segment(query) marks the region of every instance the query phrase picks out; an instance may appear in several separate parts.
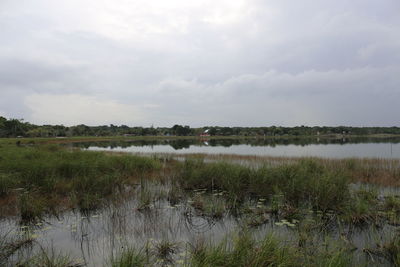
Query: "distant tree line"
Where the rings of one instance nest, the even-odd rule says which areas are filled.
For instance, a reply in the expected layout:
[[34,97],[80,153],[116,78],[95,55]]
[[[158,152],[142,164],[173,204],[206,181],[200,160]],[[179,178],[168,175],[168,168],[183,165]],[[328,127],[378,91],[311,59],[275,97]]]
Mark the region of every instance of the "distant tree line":
[[209,126],[197,128],[192,128],[188,126],[176,125],[170,127],[131,127],[124,125],[120,125],[88,126],[83,124],[69,127],[61,125],[36,125],[26,122],[22,119],[7,119],[0,116],[0,137],[61,137],[84,136],[196,136],[206,132],[212,136],[307,136],[330,135],[360,135],[383,134],[400,134],[400,127],[359,127],[339,126],[335,127],[319,126],[307,126],[285,127],[278,126],[260,127],[229,127]]

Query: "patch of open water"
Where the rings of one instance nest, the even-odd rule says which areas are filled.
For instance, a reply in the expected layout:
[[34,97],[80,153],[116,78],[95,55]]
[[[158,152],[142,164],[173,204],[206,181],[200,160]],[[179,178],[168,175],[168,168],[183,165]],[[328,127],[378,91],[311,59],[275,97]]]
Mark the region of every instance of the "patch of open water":
[[360,138],[347,139],[329,139],[325,140],[315,139],[284,140],[266,139],[251,139],[239,140],[235,139],[187,140],[174,140],[114,142],[91,142],[77,143],[73,145],[89,150],[140,153],[156,153],[179,154],[223,154],[246,155],[284,157],[311,157],[334,158],[400,158],[400,142],[399,138],[370,139]]
[[[164,198],[153,201],[149,209],[139,210],[139,192],[136,192],[132,199],[116,204],[111,204],[93,213],[85,214],[75,211],[65,212],[57,218],[53,216],[45,218],[43,222],[27,226],[21,226],[16,218],[4,219],[0,221],[0,227],[2,234],[15,235],[28,235],[35,238],[35,248],[25,250],[25,254],[33,253],[41,248],[50,251],[60,251],[69,255],[73,258],[85,263],[89,266],[101,266],[110,262],[111,257],[116,255],[123,249],[131,246],[139,248],[165,240],[178,244],[180,250],[173,258],[178,261],[183,263],[188,256],[189,246],[199,240],[206,240],[206,242],[215,243],[220,241],[228,235],[237,233],[245,223],[248,215],[234,216],[226,211],[220,219],[215,219],[201,214],[191,205],[192,201],[188,198],[177,205],[173,206]],[[326,232],[317,232],[313,233],[316,239],[320,239],[321,245],[327,237],[333,240],[346,238],[357,249],[353,256],[361,263],[366,262],[368,256],[363,252],[363,248],[372,248],[378,243],[383,243],[390,239],[400,228],[386,224],[380,227],[369,226],[365,228],[336,227]],[[251,229],[256,238],[261,238],[268,233],[272,233],[286,242],[297,242],[297,221],[287,222],[266,214],[268,221]],[[389,262],[376,258],[382,266],[390,266]],[[260,208],[260,202],[251,202],[252,209]],[[160,185],[155,185],[151,190],[160,191]],[[308,219],[318,218],[319,214],[311,214]],[[194,196],[203,192],[195,192]],[[20,253],[15,257],[21,257]]]

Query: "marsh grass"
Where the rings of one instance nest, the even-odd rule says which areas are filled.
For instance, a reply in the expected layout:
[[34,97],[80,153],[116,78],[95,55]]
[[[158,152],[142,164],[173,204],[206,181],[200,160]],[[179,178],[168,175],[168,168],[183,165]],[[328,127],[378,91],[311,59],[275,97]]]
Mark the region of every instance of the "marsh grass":
[[364,248],[363,251],[373,259],[374,256],[380,258],[384,258],[388,260],[393,266],[400,266],[400,238],[398,234],[399,233],[397,233],[392,236],[392,239],[385,243],[378,243],[375,248]]
[[243,233],[236,237],[235,237],[230,241],[226,239],[216,245],[207,245],[202,242],[192,245],[191,258],[190,257],[191,266],[273,266],[301,266],[298,255],[296,253],[295,249],[284,245],[271,235],[267,235],[263,240],[257,242],[247,233]]
[[220,219],[223,218],[226,211],[227,207],[226,201],[223,198],[214,196],[215,195],[203,194],[195,194],[192,201],[192,205],[195,209],[200,215],[216,219]]
[[138,250],[134,248],[130,248],[126,249],[122,252],[116,257],[114,257],[111,261],[111,266],[114,267],[140,267],[149,266],[149,261],[148,257],[144,252],[143,250]]
[[359,226],[363,226],[371,224],[378,224],[380,220],[384,217],[380,211],[381,209],[381,204],[378,199],[378,192],[373,188],[363,188],[351,192],[351,199],[341,215],[341,219],[348,223]]
[[31,267],[29,266],[48,267],[75,267],[84,266],[84,263],[72,259],[69,255],[57,252],[52,248],[48,251],[39,245],[37,252],[33,254],[29,253],[33,247],[38,245],[33,236],[29,234],[16,237],[10,237],[10,235],[2,236],[0,242],[0,266],[24,266]]
[[170,264],[174,262],[173,256],[179,251],[179,247],[177,243],[166,240],[162,240],[158,242],[154,242],[153,247],[154,254],[156,258],[164,264]]
[[20,214],[21,222],[22,224],[33,221],[38,220],[40,220],[44,212],[49,208],[50,204],[46,203],[43,197],[38,197],[37,194],[29,192],[22,192],[18,197],[18,207]]
[[160,241],[155,241],[148,243],[140,249],[129,247],[121,251],[118,256],[113,256],[111,260],[111,267],[131,267],[154,266],[170,266],[175,263],[173,257],[180,249],[178,244],[167,240],[162,240]]
[[67,254],[61,252],[57,252],[53,249],[46,251],[42,248],[39,252],[32,256],[27,259],[17,263],[16,266],[37,267],[81,267],[86,265],[85,263],[73,259]]
[[157,155],[160,157],[176,158],[186,160],[195,160],[210,162],[229,162],[238,165],[254,167],[271,166],[277,166],[297,164],[298,163],[305,160],[311,160],[332,170],[339,170],[348,174],[348,175],[352,183],[360,183],[373,184],[383,186],[400,186],[400,159],[368,158],[353,158],[337,159],[310,157],[283,157],[263,156],[247,155],[225,154],[178,154],[158,153]]
[[[162,265],[211,266],[352,266],[352,241],[342,229],[367,229],[372,225],[379,227],[390,225],[396,227],[400,224],[400,200],[396,195],[383,196],[375,187],[363,186],[363,181],[378,181],[375,175],[383,174],[390,178],[385,183],[398,176],[395,161],[361,160],[283,159],[249,165],[224,162],[208,162],[201,157],[180,162],[156,157],[141,157],[118,153],[103,153],[71,150],[54,146],[19,146],[2,144],[0,159],[0,199],[17,207],[21,225],[40,221],[47,214],[55,214],[66,209],[76,209],[85,214],[118,202],[132,200],[132,210],[144,211],[139,216],[162,220],[159,216],[166,209],[173,208],[174,212],[181,211],[208,223],[224,223],[225,219],[235,221],[240,228],[240,234],[216,244],[194,243],[184,263],[177,263],[177,252],[188,248],[166,240],[152,243],[151,248],[127,249],[111,261],[111,266],[147,266]],[[51,253],[46,255],[36,255],[36,260],[28,259],[42,266],[63,266],[72,262],[65,254]],[[377,247],[378,253],[394,264],[398,264],[398,240],[394,239]],[[291,238],[281,239],[268,234],[264,237],[253,238],[247,231],[263,229],[262,225],[269,229],[287,231]],[[169,231],[175,227],[171,220],[158,231]],[[336,235],[342,242],[338,242],[324,237]]]
[[10,258],[17,252],[23,248],[31,246],[34,240],[30,237],[16,237],[10,238],[10,235],[2,235],[0,239],[0,266],[6,266],[10,264],[11,260]]
[[139,193],[138,191],[139,196],[138,201],[138,205],[137,209],[140,211],[148,210],[152,208],[155,205],[153,204],[155,201],[155,195],[153,191],[151,189],[149,185],[144,185],[146,186],[141,186]]
[[395,214],[399,214],[400,212],[400,198],[397,196],[389,196],[385,198],[384,206],[385,210],[391,211],[397,213]]
[[[214,190],[226,191],[228,199],[233,199],[242,202],[247,196],[262,197],[268,199],[273,203],[272,208],[276,209],[283,202],[288,205],[294,207],[299,207],[308,204],[311,208],[322,211],[333,210],[339,211],[346,205],[350,195],[348,178],[345,174],[338,171],[333,171],[328,169],[314,161],[308,160],[301,161],[297,164],[273,167],[267,166],[260,168],[253,168],[226,163],[205,163],[202,161],[193,161],[189,160],[182,164],[181,176],[179,177],[180,185],[187,190],[193,190],[199,188],[204,188],[211,192]],[[282,196],[281,203],[276,203],[274,196]]]
[[385,257],[391,261],[395,266],[400,266],[400,238],[398,234],[394,236],[392,240],[383,246],[382,246],[381,250],[383,251]]
[[167,194],[167,199],[171,205],[175,205],[181,202],[186,198],[186,194],[185,193],[179,186],[173,185],[171,183],[169,190]]
[[354,262],[353,264],[351,254],[347,249],[343,248],[336,248],[334,249],[333,249],[321,251],[311,256],[311,259],[310,259],[308,264],[304,264],[307,266],[313,266],[326,267],[324,266],[341,267],[354,266]]
[[[283,242],[283,240],[272,234],[268,234],[261,238],[255,238],[250,231],[240,231],[234,234],[226,235],[220,242],[214,243],[208,243],[203,239],[197,239],[185,245],[185,246],[165,241],[156,242],[150,250],[145,246],[141,249],[127,248],[112,258],[111,262],[113,267],[137,266],[178,266],[207,267],[217,266],[221,267],[270,266],[286,266],[294,267],[306,266],[308,267],[319,266],[323,267],[328,266],[354,266],[350,250],[340,242],[324,240],[330,245],[324,246],[314,244],[306,247],[300,247],[292,242]],[[184,247],[188,250],[184,253],[185,259],[171,257]]]
[[15,186],[15,181],[12,177],[12,176],[8,174],[4,174],[0,173],[0,197],[3,197],[8,195]]
[[22,220],[31,220],[45,213],[57,212],[57,207],[62,209],[66,206],[78,208],[82,210],[91,210],[101,207],[104,200],[121,193],[126,186],[131,186],[139,179],[144,176],[151,176],[153,172],[160,169],[161,165],[159,160],[129,155],[116,155],[101,153],[66,149],[55,145],[31,146],[20,146],[5,145],[1,148],[0,171],[0,198],[17,196],[19,212]]

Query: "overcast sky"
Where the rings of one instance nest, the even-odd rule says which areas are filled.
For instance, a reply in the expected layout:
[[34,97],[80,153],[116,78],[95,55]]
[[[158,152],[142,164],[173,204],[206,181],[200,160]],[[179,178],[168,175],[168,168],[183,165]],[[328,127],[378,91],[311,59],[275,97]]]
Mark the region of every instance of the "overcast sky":
[[175,124],[185,124],[193,127],[211,125],[232,126],[309,125],[400,126],[400,0],[394,0],[278,0],[67,0],[63,1],[45,0],[0,0],[0,115],[9,118],[22,118],[36,124],[92,125],[119,124],[149,126],[171,126]]

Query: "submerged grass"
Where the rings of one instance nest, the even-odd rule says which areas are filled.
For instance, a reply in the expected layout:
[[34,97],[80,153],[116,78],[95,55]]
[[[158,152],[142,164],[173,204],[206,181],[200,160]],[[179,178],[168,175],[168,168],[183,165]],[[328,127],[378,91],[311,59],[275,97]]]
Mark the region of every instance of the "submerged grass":
[[29,237],[18,237],[10,238],[9,236],[5,235],[1,236],[0,245],[0,266],[7,266],[10,261],[10,258],[17,252],[25,247],[29,246],[33,243],[33,239]]

